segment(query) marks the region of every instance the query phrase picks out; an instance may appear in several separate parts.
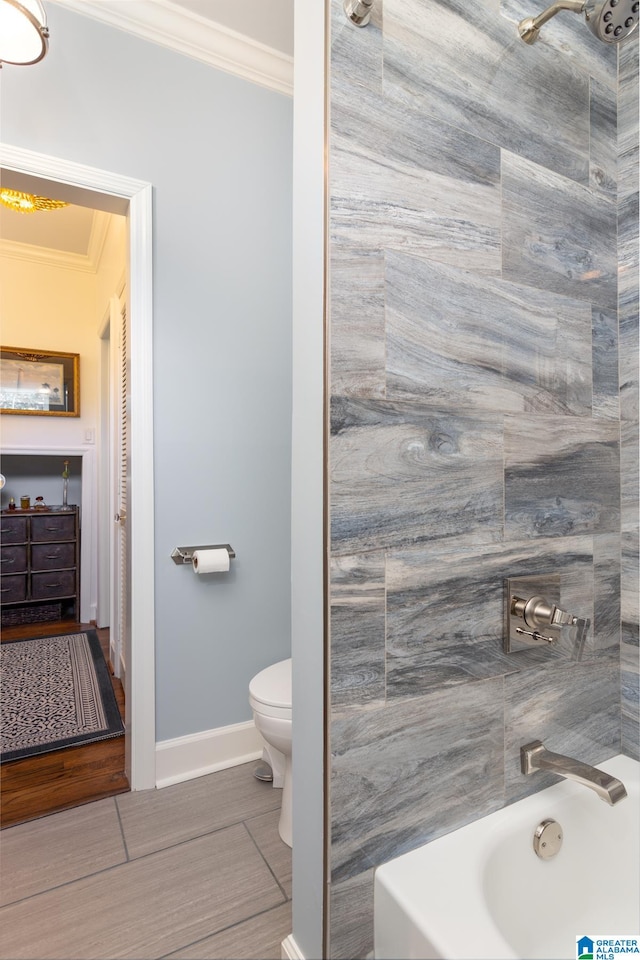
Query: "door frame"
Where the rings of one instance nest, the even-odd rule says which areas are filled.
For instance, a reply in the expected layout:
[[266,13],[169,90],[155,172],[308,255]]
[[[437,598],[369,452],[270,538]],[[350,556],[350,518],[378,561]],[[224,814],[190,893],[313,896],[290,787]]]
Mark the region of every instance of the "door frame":
[[130,548],[129,580],[131,612],[131,636],[128,687],[130,692],[126,704],[126,771],[132,791],[156,787],[155,754],[155,709],[154,528],[152,310],[152,184],[73,162],[0,143],[0,165],[4,169],[38,177],[74,188],[84,189],[128,202],[128,313],[130,321],[131,383],[131,476],[129,524]]

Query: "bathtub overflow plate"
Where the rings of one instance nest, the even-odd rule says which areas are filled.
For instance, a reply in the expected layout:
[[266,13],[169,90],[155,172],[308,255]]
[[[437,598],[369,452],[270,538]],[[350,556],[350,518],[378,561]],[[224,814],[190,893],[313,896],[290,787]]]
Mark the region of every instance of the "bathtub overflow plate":
[[559,823],[553,819],[544,819],[537,827],[534,834],[533,843],[534,850],[538,857],[545,860],[554,857],[560,851],[563,840],[563,832]]

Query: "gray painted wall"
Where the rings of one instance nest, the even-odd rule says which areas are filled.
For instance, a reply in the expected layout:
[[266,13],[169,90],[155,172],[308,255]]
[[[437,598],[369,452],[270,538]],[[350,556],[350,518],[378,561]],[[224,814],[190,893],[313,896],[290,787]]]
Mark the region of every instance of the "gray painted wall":
[[[3,68],[1,82],[2,140],[13,145],[151,182],[154,189],[154,413],[156,542],[156,598],[157,740],[164,740],[249,719],[248,683],[254,673],[290,653],[291,259],[292,104],[291,99],[50,4],[51,47],[46,60],[32,68]],[[238,554],[229,576],[210,582],[174,565],[169,555],[175,545],[229,541]]]
[[[554,749],[596,763],[623,750],[637,754],[632,721],[637,712],[637,575],[632,572],[637,549],[637,335],[637,288],[630,277],[637,248],[637,113],[633,124],[633,83],[637,84],[637,42],[625,51],[621,116],[620,208],[625,220],[620,260],[629,263],[629,280],[621,282],[621,325],[618,333],[617,164],[617,50],[596,41],[577,17],[565,13],[544,28],[542,41],[530,49],[517,38],[516,22],[530,11],[522,0],[383,0],[366,30],[353,29],[344,19],[341,0],[334,0],[330,60],[331,445],[330,449],[331,593],[331,958],[364,957],[371,950],[374,866],[548,785],[552,776],[521,777],[518,747],[537,737]],[[503,582],[510,575],[560,573],[563,605],[594,622],[583,657],[577,663],[570,637],[553,649],[508,656],[502,652]],[[625,737],[621,731],[621,612],[625,619]],[[624,593],[621,607],[621,521],[624,529]]]

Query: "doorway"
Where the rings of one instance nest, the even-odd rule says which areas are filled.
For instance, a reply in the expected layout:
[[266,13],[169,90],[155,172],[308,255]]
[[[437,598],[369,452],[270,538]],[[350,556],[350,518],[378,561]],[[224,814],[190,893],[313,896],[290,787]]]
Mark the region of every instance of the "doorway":
[[151,184],[0,143],[0,165],[3,185],[46,195],[54,190],[58,199],[104,211],[125,214],[128,222],[127,274],[129,279],[127,309],[130,333],[129,367],[130,457],[127,466],[130,520],[126,556],[128,594],[126,608],[127,631],[130,638],[126,676],[126,716],[125,720],[126,772],[132,790],[155,788],[154,577],[148,573],[154,569],[152,338],[152,235]]

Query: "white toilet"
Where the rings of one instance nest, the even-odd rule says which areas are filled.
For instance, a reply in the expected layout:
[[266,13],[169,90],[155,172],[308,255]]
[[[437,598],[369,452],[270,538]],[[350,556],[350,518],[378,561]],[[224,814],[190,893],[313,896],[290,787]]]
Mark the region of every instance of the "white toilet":
[[292,660],[286,659],[266,668],[253,677],[249,685],[249,702],[253,711],[255,726],[266,742],[263,757],[271,766],[273,774],[273,786],[283,789],[279,827],[279,833],[282,839],[287,845],[292,846],[291,758],[292,754]]

